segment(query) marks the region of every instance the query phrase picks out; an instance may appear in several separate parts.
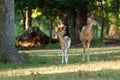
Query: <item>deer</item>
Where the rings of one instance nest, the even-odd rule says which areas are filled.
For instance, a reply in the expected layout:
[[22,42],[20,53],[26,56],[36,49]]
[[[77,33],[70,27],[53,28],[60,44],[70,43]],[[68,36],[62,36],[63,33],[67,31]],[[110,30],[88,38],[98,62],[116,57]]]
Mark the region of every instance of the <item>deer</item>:
[[62,65],[64,63],[68,63],[68,51],[70,47],[71,43],[71,38],[68,36],[64,36],[66,32],[64,27],[63,29],[56,32],[55,35],[58,36],[60,44],[60,45],[62,52]]
[[94,18],[93,16],[89,16],[87,19],[87,24],[85,27],[84,25],[80,33],[80,39],[83,45],[82,59],[82,61],[85,61],[85,57],[87,56],[87,61],[88,63],[90,59],[89,58],[89,48],[91,41],[93,37],[92,32],[92,27],[93,25],[97,25],[98,23]]

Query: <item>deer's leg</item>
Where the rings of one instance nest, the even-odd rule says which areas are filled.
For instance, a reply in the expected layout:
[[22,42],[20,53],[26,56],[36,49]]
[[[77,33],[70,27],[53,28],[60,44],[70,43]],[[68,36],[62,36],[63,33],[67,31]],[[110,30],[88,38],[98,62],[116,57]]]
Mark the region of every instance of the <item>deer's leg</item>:
[[62,49],[62,65],[64,62],[64,49]]
[[86,51],[86,46],[84,42],[83,43],[83,50],[82,57],[82,61],[85,61],[85,57]]
[[69,49],[67,47],[67,63],[69,61],[69,57],[68,53]]
[[90,42],[88,42],[87,47],[87,61],[88,63],[90,59],[89,56],[89,50]]
[[68,63],[68,49],[65,49],[65,62]]

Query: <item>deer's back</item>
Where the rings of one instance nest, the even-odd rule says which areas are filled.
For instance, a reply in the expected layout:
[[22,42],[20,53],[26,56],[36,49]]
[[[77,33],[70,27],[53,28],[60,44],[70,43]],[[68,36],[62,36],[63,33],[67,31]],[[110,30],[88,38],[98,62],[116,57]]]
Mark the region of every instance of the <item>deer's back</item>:
[[64,38],[67,44],[66,43],[67,47],[68,48],[69,48],[71,44],[71,40],[70,37],[66,36]]

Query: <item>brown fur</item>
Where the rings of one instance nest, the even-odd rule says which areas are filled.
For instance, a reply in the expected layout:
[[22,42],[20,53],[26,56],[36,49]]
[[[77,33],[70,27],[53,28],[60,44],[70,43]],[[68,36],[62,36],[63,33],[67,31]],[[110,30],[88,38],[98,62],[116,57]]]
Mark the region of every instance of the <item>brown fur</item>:
[[66,36],[64,36],[65,32],[65,27],[64,29],[55,33],[56,36],[58,36],[60,42],[60,46],[62,50],[62,65],[65,61],[66,64],[68,61],[68,51],[70,47],[71,41],[70,37]]
[[80,35],[80,40],[82,41],[83,47],[83,56],[82,60],[85,61],[85,55],[87,55],[87,62],[89,62],[89,49],[90,43],[92,39],[92,29],[91,31],[92,25],[96,25],[97,24],[97,20],[96,22],[92,17],[88,17],[87,21],[87,25],[83,27],[81,32]]

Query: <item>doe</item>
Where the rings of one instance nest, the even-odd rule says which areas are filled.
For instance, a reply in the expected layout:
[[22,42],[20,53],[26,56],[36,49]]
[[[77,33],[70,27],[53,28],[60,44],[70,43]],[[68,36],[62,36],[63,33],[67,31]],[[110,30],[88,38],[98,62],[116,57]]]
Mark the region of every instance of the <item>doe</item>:
[[99,23],[92,17],[94,16],[91,16],[87,18],[87,24],[85,27],[84,25],[80,34],[80,39],[83,45],[83,50],[82,57],[82,61],[85,61],[85,56],[87,56],[87,62],[89,62],[89,49],[90,43],[92,39],[92,27],[93,25],[97,25]]

